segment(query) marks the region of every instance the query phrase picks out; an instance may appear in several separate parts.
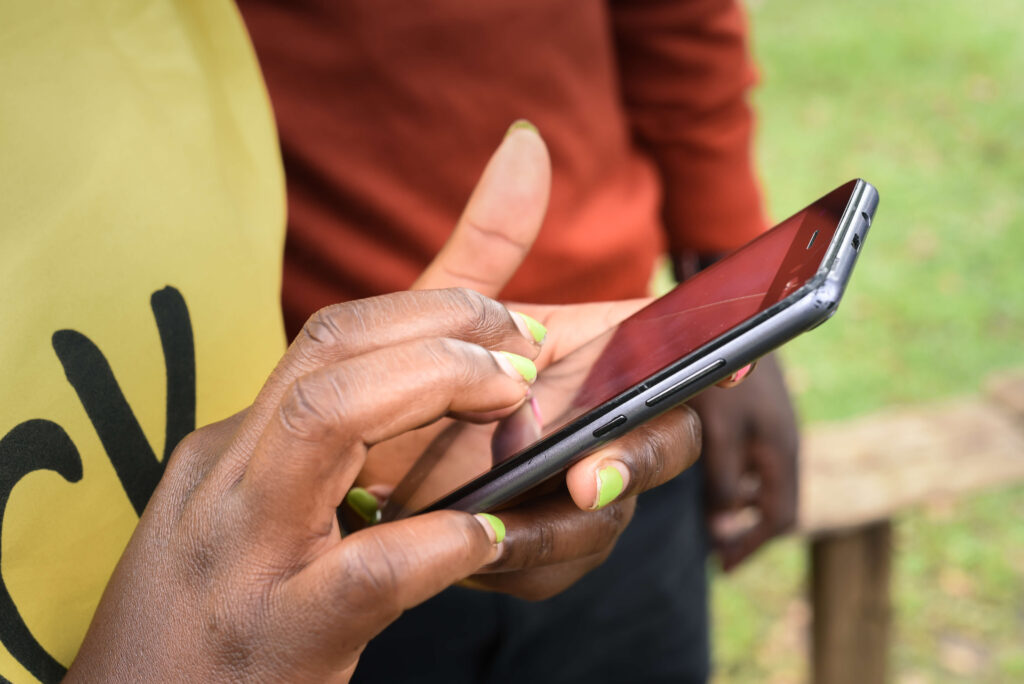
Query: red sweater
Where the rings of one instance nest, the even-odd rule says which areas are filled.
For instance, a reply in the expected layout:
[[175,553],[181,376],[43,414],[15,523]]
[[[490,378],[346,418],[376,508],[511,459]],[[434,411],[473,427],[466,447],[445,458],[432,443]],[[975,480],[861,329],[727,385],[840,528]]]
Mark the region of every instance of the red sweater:
[[558,303],[645,295],[655,259],[665,251],[719,252],[738,246],[763,229],[762,210],[750,156],[752,117],[745,96],[754,79],[741,7],[731,0],[632,0],[614,3],[591,0],[434,0],[396,5],[375,0],[240,0],[240,5],[256,47],[278,120],[288,182],[289,220],[283,299],[286,321],[292,335],[313,310],[333,302],[407,288],[444,243],[488,158],[513,120],[525,117],[537,125],[549,147],[553,164],[553,188],[547,219],[534,249],[503,295],[511,299]]

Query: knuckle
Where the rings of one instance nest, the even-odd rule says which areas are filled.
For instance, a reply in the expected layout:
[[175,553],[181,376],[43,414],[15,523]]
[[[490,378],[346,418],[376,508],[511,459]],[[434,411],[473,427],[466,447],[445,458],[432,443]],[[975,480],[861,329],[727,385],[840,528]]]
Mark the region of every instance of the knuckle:
[[672,444],[666,437],[664,430],[653,429],[645,431],[642,438],[634,441],[634,446],[631,450],[631,457],[624,460],[630,473],[632,491],[644,491],[662,482],[666,461],[672,458],[671,448]]
[[516,569],[546,566],[551,564],[554,557],[558,533],[552,520],[544,518],[535,521],[530,525],[518,530],[516,534],[509,534],[505,539],[505,552],[494,566],[498,567]]
[[231,505],[211,506],[207,497],[199,497],[190,501],[180,515],[170,533],[180,553],[177,557],[179,578],[182,584],[200,592],[209,592],[211,588],[233,574],[238,550],[231,530],[237,529],[237,519]]
[[183,552],[181,557],[184,565],[185,575],[194,583],[201,583],[215,576],[220,563],[220,555],[216,535],[209,533],[209,522],[202,513],[197,514],[196,510],[193,508],[182,517],[180,528],[187,531],[183,536],[181,547]]
[[464,322],[468,339],[477,339],[486,338],[502,328],[509,320],[509,315],[504,307],[489,297],[467,288],[454,288],[449,291],[458,310],[460,317]]
[[478,349],[473,344],[450,338],[432,338],[424,342],[426,354],[431,365],[436,371],[455,380],[459,385],[470,385],[478,378],[479,359],[483,357],[475,353]]
[[690,460],[691,464],[699,455],[703,437],[703,427],[701,418],[693,408],[685,404],[677,409],[677,413],[679,422],[687,427],[686,433],[680,433],[680,447],[694,453]]
[[636,434],[635,438],[629,442],[627,457],[623,459],[631,475],[630,491],[645,491],[677,475],[695,462],[700,454],[700,422],[695,412],[687,406],[681,406],[664,416],[658,424]]
[[208,450],[206,447],[212,435],[210,431],[211,425],[192,432],[185,436],[174,449],[168,461],[166,469],[170,471],[184,470],[189,471],[201,466],[206,459]]
[[399,574],[397,566],[402,556],[393,549],[387,548],[374,536],[372,545],[367,543],[355,545],[346,565],[342,584],[340,589],[343,593],[341,599],[354,615],[397,615],[401,613],[401,606],[398,598],[401,588],[398,581]]
[[213,592],[205,603],[204,616],[204,636],[209,643],[212,652],[224,669],[240,680],[251,677],[253,670],[257,668],[259,647],[263,641],[257,622],[239,610],[237,601],[233,601],[220,592]]
[[327,350],[337,347],[344,338],[343,330],[350,325],[342,325],[342,318],[360,320],[358,304],[336,304],[320,309],[305,322],[300,337],[308,343],[304,347],[309,350]]
[[665,448],[670,449],[676,463],[676,474],[690,467],[700,458],[703,448],[703,433],[702,420],[696,411],[690,406],[684,405],[677,408],[672,414],[673,424],[668,436],[670,443]]
[[151,498],[152,505],[170,506],[170,510],[181,512],[188,503],[193,495],[224,455],[226,442],[230,439],[231,432],[221,429],[224,423],[218,423],[194,431],[181,440],[168,458],[160,485]]
[[279,418],[287,433],[293,437],[307,441],[319,441],[338,428],[342,420],[343,405],[339,398],[334,407],[328,409],[323,385],[309,375],[298,378],[291,386],[279,406]]
[[455,339],[444,337],[435,337],[424,341],[424,348],[431,361],[440,367],[445,367],[450,365],[459,366],[465,352],[464,345]]
[[531,539],[533,549],[537,564],[542,565],[550,563],[554,554],[555,550],[558,533],[554,524],[550,521],[545,521],[537,526]]

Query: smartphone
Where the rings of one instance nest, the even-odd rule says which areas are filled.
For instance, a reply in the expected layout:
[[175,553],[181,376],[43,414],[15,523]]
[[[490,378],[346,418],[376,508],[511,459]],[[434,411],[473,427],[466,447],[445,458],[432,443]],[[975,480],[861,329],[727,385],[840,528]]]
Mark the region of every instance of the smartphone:
[[509,456],[420,510],[455,509],[474,513],[494,509],[564,471],[583,456],[720,381],[794,337],[821,324],[835,312],[861,250],[878,203],[877,190],[859,178],[846,183],[696,275],[559,362],[571,364],[574,354],[586,359],[587,373],[557,418],[537,441]]

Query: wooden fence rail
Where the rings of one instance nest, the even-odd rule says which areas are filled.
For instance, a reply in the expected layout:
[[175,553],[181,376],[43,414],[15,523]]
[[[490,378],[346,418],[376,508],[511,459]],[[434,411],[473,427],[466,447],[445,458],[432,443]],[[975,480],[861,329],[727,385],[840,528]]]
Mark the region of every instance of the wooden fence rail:
[[1024,482],[1024,370],[990,380],[984,396],[921,407],[889,410],[850,421],[813,426],[805,433],[801,467],[799,532],[809,538],[811,565],[810,590],[813,614],[811,672],[815,684],[874,684],[886,681],[890,627],[890,580],[893,518],[909,507],[995,487]]

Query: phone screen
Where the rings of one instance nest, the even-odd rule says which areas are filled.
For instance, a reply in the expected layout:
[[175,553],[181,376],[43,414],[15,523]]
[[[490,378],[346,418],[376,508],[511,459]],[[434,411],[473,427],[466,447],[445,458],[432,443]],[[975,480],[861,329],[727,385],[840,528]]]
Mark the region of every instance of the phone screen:
[[418,486],[397,488],[405,501],[397,504],[406,510],[416,510],[474,479],[496,469],[501,472],[562,437],[559,433],[577,421],[591,421],[618,405],[616,398],[624,399],[648,388],[697,351],[766,311],[812,280],[822,265],[857,181],[849,182],[677,286],[673,290],[542,372],[543,381],[534,387],[546,422],[539,439],[527,445],[514,444],[512,448],[476,448],[474,459],[444,463],[435,460],[432,474],[421,473],[414,478]]
[[852,192],[855,181],[851,181],[784,221],[746,245],[695,275],[606,333],[602,351],[572,403],[574,408],[596,407],[614,398],[783,300],[814,277],[822,263]]

